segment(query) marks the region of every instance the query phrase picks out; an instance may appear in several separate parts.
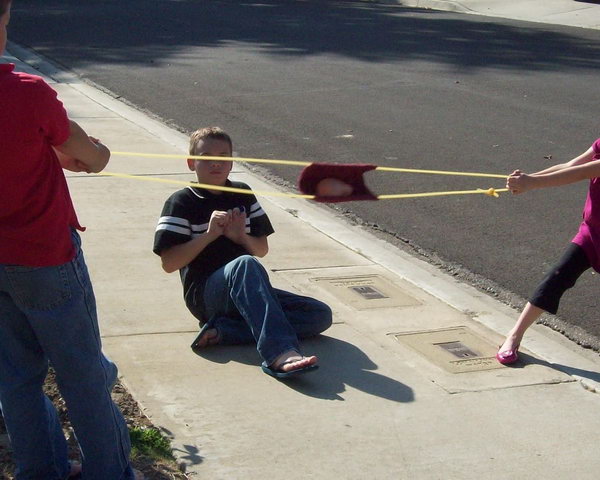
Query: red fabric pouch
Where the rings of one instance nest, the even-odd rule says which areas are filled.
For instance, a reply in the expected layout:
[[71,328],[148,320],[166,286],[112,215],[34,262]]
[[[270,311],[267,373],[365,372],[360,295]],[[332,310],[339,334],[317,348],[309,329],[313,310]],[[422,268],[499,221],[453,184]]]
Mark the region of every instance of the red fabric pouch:
[[331,196],[321,197],[317,196],[313,199],[318,202],[329,203],[334,203],[347,201],[366,200],[377,200],[377,198],[366,186],[364,182],[363,174],[378,167],[370,164],[345,164],[323,163],[312,163],[301,171],[298,180],[298,190],[305,194],[312,195],[316,195],[316,188],[318,183],[325,178],[333,178],[338,179],[352,186],[352,194],[347,196]]

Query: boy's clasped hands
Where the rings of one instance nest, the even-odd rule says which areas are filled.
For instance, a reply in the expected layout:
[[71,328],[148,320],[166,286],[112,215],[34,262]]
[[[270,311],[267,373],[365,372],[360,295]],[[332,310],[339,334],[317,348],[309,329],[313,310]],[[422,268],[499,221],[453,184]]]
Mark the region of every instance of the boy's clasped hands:
[[223,211],[214,210],[209,221],[208,233],[212,233],[217,234],[217,236],[223,235],[235,243],[240,244],[243,238],[246,234],[246,214],[243,208],[235,208],[231,210]]

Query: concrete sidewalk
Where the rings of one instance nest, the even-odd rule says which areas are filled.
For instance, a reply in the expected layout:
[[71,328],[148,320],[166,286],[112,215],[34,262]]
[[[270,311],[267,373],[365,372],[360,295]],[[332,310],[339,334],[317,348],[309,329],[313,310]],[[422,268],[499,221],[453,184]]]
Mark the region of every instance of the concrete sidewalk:
[[458,1],[452,0],[386,0],[387,2],[409,7],[414,7],[472,14],[506,18],[525,21],[598,29],[600,28],[600,2],[596,0],[462,0]]
[[[333,307],[335,324],[324,336],[305,343],[305,352],[319,354],[321,369],[296,381],[279,382],[261,373],[259,358],[253,346],[213,348],[200,358],[188,348],[197,331],[197,323],[184,307],[178,276],[162,273],[158,258],[151,252],[154,229],[165,199],[178,185],[93,175],[67,174],[80,221],[89,228],[83,235],[84,248],[97,295],[105,351],[119,364],[122,380],[156,426],[171,436],[178,457],[197,478],[228,479],[493,479],[511,477],[526,479],[596,479],[600,471],[600,459],[594,447],[600,442],[600,358],[544,327],[534,326],[526,337],[523,363],[514,368],[501,367],[492,359],[497,347],[519,313],[340,219],[327,208],[302,200],[263,196],[259,198],[277,230],[270,240],[271,251],[264,261],[276,286],[323,299]],[[116,151],[186,153],[188,138],[69,75],[56,70],[29,52],[11,44],[9,50],[26,64],[8,55],[2,60],[16,62],[19,70],[39,69],[53,85],[72,117]],[[114,157],[106,170],[163,179],[194,180],[183,160]],[[257,192],[277,189],[236,164],[234,177],[250,184]]]

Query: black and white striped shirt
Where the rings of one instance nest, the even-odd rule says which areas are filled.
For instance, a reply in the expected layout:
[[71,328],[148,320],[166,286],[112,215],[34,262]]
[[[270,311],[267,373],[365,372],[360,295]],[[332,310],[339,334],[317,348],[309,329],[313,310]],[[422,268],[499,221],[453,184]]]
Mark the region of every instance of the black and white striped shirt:
[[[236,208],[246,211],[246,232],[250,235],[258,237],[271,235],[274,231],[269,219],[254,194],[248,194],[225,192],[214,194],[198,187],[187,187],[174,193],[165,203],[155,231],[153,252],[157,254],[173,246],[184,243],[206,232],[212,212],[216,210],[225,211]],[[244,247],[233,242],[223,235],[209,245],[186,267],[180,270],[186,301],[191,289],[202,290],[209,275],[239,256],[249,254]],[[247,184],[240,182],[232,182],[228,180],[226,186],[243,189],[251,190]]]

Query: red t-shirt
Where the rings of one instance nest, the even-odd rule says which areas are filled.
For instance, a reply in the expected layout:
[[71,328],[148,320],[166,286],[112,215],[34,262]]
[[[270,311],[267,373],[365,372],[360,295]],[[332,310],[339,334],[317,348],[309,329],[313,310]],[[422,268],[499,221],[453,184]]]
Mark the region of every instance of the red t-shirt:
[[13,72],[14,64],[0,64],[0,264],[7,264],[31,266],[50,266],[64,264],[73,258],[74,252],[70,233],[72,228],[82,229],[77,220],[63,171],[51,146],[61,145],[68,139],[70,132],[67,114],[55,91],[41,77]]

